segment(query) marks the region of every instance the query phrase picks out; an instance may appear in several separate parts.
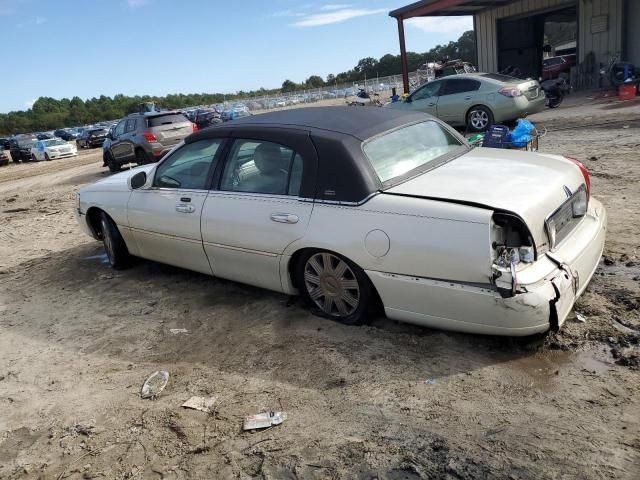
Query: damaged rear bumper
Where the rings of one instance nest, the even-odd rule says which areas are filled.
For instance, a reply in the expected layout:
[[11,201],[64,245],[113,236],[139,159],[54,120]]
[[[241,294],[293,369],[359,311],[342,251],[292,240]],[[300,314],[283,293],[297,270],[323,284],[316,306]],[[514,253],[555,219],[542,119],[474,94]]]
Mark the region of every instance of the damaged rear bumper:
[[576,300],[585,289],[597,267],[604,247],[607,219],[606,211],[600,202],[592,198],[587,215],[574,230],[554,251],[544,255],[517,273],[518,292],[514,297],[502,298],[492,286],[475,285],[373,271],[366,272],[380,294],[388,318],[437,328],[483,334],[518,336],[530,335],[561,326],[569,314]]

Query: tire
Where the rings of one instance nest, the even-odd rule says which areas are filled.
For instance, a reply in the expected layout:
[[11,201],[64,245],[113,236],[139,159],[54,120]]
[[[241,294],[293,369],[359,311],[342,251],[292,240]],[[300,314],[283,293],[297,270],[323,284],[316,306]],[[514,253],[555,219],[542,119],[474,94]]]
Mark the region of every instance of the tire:
[[368,321],[376,298],[374,288],[363,270],[351,261],[340,255],[327,251],[312,250],[302,255],[296,266],[296,279],[303,296],[308,305],[323,316],[347,325],[360,325]]
[[550,107],[548,108],[557,108],[562,102],[562,97],[560,96],[556,97],[558,98],[551,99],[548,106]]
[[123,239],[117,227],[113,221],[106,213],[102,212],[100,220],[102,237],[105,250],[111,266],[115,269],[122,269],[128,266],[130,259],[130,255]]
[[10,155],[13,162],[16,163],[20,163],[20,156],[18,153],[17,155],[13,152],[10,151]]
[[51,159],[45,151],[45,161],[51,161]]
[[466,121],[468,131],[477,132],[484,132],[494,123],[494,119],[492,111],[486,107],[478,105],[473,107],[468,111]]
[[121,165],[120,165],[116,163],[114,158],[113,157],[110,153],[105,153],[105,158],[106,164],[110,171],[114,173],[119,172],[121,169]]
[[147,164],[152,162],[151,161],[148,155],[141,148],[137,148],[135,152],[135,159],[137,164],[139,165],[143,165]]
[[35,154],[31,154],[31,161],[36,162],[37,162],[37,158],[36,158]]

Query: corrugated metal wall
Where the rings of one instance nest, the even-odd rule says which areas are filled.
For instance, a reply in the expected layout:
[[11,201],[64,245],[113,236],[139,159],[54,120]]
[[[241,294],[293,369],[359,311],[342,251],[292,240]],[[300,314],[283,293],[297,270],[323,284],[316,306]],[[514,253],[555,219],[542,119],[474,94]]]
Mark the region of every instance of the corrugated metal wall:
[[[498,19],[502,18],[522,15],[565,6],[578,5],[578,46],[579,62],[582,62],[589,52],[594,51],[596,63],[606,61],[610,55],[620,51],[622,47],[623,24],[622,17],[622,0],[521,0],[511,4],[482,12],[476,15],[475,21],[478,53],[478,66],[480,71],[495,72],[498,67],[497,53],[498,49],[496,28]],[[600,33],[591,33],[591,26],[592,18],[599,15],[608,15],[608,27],[606,32]]]

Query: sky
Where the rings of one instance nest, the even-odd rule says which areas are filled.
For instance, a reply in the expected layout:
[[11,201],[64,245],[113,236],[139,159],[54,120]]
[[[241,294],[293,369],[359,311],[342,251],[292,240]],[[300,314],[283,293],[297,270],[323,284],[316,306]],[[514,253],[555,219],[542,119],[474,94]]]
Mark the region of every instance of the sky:
[[[319,0],[27,0],[0,0],[0,42],[5,69],[0,84],[0,113],[28,109],[38,97],[70,98],[76,95],[83,99],[105,95],[165,95],[171,93],[231,93],[236,91],[279,87],[286,78],[300,83],[311,75],[325,76],[353,68],[359,59],[399,53],[399,47],[396,20],[388,16],[389,11],[408,4],[414,0]],[[458,38],[461,33],[472,28],[472,17],[440,17],[409,20],[405,27],[407,50],[420,52]]]

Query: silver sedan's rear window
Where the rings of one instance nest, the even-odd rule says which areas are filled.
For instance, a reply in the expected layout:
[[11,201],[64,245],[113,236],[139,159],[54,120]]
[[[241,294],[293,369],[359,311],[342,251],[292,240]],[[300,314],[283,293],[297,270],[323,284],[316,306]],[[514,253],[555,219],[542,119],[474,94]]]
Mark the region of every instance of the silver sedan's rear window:
[[455,137],[445,128],[435,121],[426,121],[395,130],[367,141],[363,146],[364,152],[382,183],[403,175],[410,171],[428,164],[460,148],[462,144],[459,139]]

